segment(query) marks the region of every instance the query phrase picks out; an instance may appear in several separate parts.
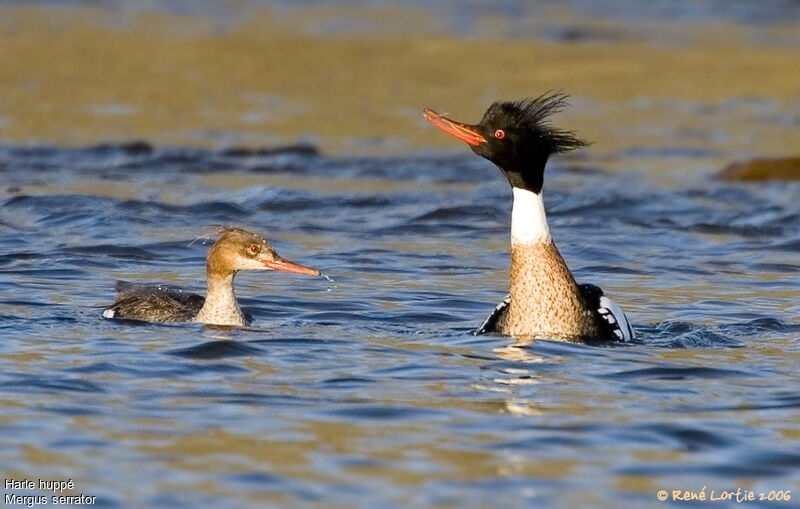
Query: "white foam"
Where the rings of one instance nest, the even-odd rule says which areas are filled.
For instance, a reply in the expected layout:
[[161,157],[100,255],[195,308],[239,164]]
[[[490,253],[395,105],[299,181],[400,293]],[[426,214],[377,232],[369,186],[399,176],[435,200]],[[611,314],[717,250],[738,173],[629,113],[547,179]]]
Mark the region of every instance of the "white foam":
[[102,314],[103,317],[106,318],[114,318],[115,314],[114,310],[109,308],[110,309],[105,309]]

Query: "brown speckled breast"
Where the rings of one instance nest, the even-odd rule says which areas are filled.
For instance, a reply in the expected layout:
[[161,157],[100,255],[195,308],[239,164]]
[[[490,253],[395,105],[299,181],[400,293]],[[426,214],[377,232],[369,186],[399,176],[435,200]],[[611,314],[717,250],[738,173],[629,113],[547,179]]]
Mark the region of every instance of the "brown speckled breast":
[[511,299],[508,309],[498,321],[497,332],[517,337],[542,337],[564,339],[577,339],[594,336],[599,333],[591,310],[586,308],[581,298],[577,285],[553,241],[538,243],[513,244],[511,256]]
[[247,320],[238,305],[223,305],[214,306],[205,306],[192,321],[209,324],[231,326],[242,326],[247,325]]

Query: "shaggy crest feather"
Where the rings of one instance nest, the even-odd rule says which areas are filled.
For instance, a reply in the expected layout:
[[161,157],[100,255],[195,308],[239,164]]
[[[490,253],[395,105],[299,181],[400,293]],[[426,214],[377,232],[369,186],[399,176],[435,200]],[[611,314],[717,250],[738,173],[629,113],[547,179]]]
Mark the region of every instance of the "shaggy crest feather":
[[588,146],[589,143],[576,137],[574,132],[555,128],[551,125],[550,117],[568,105],[568,95],[558,92],[556,93],[546,93],[534,98],[530,98],[514,101],[499,101],[492,104],[485,113],[484,120],[492,118],[495,123],[509,125],[520,131],[537,132],[540,140],[550,153],[561,153]]

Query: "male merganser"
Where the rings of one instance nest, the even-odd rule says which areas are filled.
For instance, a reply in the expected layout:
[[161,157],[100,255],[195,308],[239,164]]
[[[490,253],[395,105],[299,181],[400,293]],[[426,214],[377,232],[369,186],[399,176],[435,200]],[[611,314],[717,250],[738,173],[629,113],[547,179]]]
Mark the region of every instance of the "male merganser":
[[567,95],[559,94],[546,94],[536,98],[510,102],[494,102],[476,126],[454,121],[429,109],[424,110],[424,118],[442,130],[467,143],[474,152],[494,163],[507,178],[512,188],[513,200],[511,226],[511,292],[497,307],[476,333],[496,332],[517,337],[530,337],[560,339],[576,341],[595,340],[633,340],[634,333],[622,310],[595,285],[578,285],[555,245],[549,231],[541,193],[545,166],[550,155],[586,146],[586,142],[575,137],[574,133],[553,128],[547,118],[565,107]]
[[210,249],[207,256],[207,293],[205,297],[162,285],[141,285],[118,281],[115,303],[102,313],[105,318],[133,320],[163,323],[190,322],[230,326],[245,326],[253,319],[241,310],[236,299],[233,283],[236,273],[241,270],[276,270],[314,276],[321,275],[318,270],[293,263],[281,258],[263,237],[239,228],[223,228],[220,237]]

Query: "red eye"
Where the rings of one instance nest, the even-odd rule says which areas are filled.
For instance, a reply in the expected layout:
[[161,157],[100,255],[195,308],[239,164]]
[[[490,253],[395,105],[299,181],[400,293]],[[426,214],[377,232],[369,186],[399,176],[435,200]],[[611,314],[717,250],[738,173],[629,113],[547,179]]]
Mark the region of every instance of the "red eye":
[[256,254],[260,251],[260,247],[256,244],[252,244],[251,246],[250,244],[249,250],[251,253]]
[[499,129],[495,131],[494,136],[497,139],[503,139],[505,136],[505,132],[501,129]]

